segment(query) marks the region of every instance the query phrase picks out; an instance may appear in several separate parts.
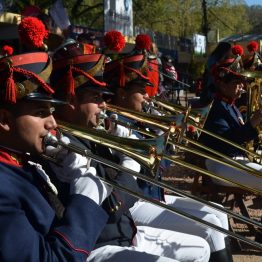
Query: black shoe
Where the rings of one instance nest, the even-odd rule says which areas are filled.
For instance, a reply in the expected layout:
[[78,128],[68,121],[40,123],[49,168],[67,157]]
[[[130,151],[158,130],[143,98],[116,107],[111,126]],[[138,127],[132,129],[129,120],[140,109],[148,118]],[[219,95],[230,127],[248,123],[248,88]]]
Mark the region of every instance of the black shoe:
[[228,253],[227,249],[224,249],[219,251],[213,252],[211,253],[210,257],[209,262],[233,262],[233,259],[231,254],[228,254]]
[[225,237],[225,248],[227,249],[228,253],[232,255],[231,240],[229,237]]
[[210,256],[209,262],[233,262],[233,259],[231,249],[230,239],[229,237],[225,237],[225,249],[223,249],[219,251],[212,252]]

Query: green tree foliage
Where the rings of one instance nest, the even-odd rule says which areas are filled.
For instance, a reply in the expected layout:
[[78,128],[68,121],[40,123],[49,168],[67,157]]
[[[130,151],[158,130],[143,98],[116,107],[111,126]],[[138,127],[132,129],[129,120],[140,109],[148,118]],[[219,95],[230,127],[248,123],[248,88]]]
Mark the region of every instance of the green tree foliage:
[[[190,36],[194,33],[202,33],[203,11],[202,7],[203,1],[199,0],[133,0],[134,25],[175,36],[184,37]],[[219,30],[221,38],[237,33],[243,34],[251,32],[259,32],[262,25],[261,19],[262,11],[262,6],[254,6],[248,7],[244,0],[206,0],[208,26],[209,30],[214,31]],[[103,30],[103,0],[63,0],[63,4],[67,8],[69,17],[73,24],[80,25],[101,30]],[[49,9],[56,0],[3,0],[3,2],[8,8],[11,11],[19,13],[26,5],[36,5],[43,9]]]
[[168,11],[166,7],[169,1],[165,0],[142,1],[137,0],[133,0],[133,7],[134,23],[135,25],[158,31],[163,31],[163,26],[164,28],[166,24],[171,24],[170,18],[168,15]]
[[262,5],[258,6],[259,5],[253,5],[247,9],[248,17],[249,20],[252,26],[252,27],[250,31],[252,33],[261,34],[262,22],[262,18],[261,20],[262,14]]
[[98,30],[103,30],[103,24],[104,4],[102,0],[63,0],[64,6],[67,8],[69,17],[71,21],[73,24],[85,26],[90,28],[94,28]]
[[[222,1],[209,1],[208,12],[208,22],[210,30],[219,30],[220,34],[220,39],[230,35],[235,34],[243,34],[248,33],[251,29],[251,25],[248,16],[247,10],[248,10],[247,6],[243,4],[243,1]],[[213,4],[210,2],[214,2]]]
[[[183,37],[192,35],[192,33],[202,33],[202,19],[203,13],[201,0],[179,0],[161,1],[157,0],[153,1],[139,0],[133,0],[134,6],[134,21],[136,25],[140,25],[150,29],[159,31],[173,35]],[[208,26],[209,30],[219,30],[222,37],[237,33],[247,33],[251,28],[248,15],[248,8],[243,0],[209,0],[207,2]]]
[[151,1],[137,0],[133,0],[134,16],[134,24],[143,27],[153,30],[176,36],[187,36],[195,32],[200,30],[201,20],[201,6],[200,1],[188,0],[155,0]]

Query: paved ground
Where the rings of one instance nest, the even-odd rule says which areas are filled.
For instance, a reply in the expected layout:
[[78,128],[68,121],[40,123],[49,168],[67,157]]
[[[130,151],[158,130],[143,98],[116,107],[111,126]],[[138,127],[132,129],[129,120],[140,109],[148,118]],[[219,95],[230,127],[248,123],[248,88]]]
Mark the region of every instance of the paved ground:
[[233,261],[236,262],[261,262],[262,260],[262,254],[258,255],[250,255],[246,254],[243,254],[239,255],[233,255]]

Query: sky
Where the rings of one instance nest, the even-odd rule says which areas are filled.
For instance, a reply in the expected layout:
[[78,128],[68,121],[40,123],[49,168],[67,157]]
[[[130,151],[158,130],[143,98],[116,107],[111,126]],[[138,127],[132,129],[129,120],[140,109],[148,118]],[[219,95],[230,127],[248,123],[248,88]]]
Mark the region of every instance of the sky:
[[262,0],[246,0],[244,1],[248,4],[247,5],[251,6],[252,5],[262,5]]

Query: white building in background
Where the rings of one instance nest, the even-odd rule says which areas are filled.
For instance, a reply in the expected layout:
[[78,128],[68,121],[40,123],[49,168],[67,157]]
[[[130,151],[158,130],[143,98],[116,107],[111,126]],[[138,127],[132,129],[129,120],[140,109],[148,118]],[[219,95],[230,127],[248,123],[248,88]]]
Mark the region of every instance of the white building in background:
[[132,0],[104,0],[104,31],[107,32],[113,30],[115,30],[120,31],[123,35],[128,36],[133,36],[133,11]]

